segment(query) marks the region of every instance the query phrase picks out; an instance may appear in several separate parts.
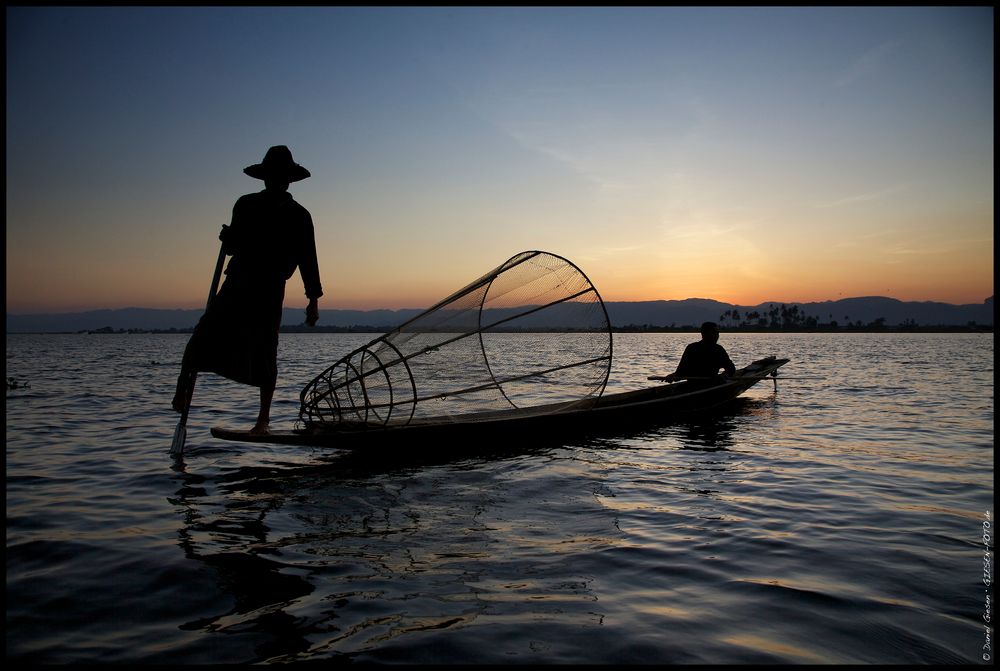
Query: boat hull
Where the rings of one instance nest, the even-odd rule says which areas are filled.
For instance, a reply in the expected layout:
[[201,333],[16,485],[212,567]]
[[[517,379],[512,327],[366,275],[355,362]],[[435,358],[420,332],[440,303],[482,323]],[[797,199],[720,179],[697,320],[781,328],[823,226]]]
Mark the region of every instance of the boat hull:
[[772,358],[757,361],[738,371],[735,377],[706,381],[687,381],[604,396],[574,409],[552,412],[545,407],[486,414],[455,420],[441,418],[395,426],[315,428],[255,435],[248,432],[218,427],[211,430],[213,436],[223,440],[344,449],[371,449],[388,446],[411,446],[416,448],[428,443],[448,441],[454,444],[496,442],[526,437],[537,438],[586,434],[653,422],[666,421],[686,414],[710,411],[733,401],[759,381],[776,377],[778,369],[789,360]]

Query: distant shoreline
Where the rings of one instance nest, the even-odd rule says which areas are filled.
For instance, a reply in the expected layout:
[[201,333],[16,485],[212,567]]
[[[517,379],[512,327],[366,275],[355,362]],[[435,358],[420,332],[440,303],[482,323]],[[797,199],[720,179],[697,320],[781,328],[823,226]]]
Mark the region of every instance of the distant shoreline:
[[[680,301],[604,302],[607,320],[618,332],[686,332],[706,321],[718,322],[723,331],[746,332],[784,332],[931,331],[990,330],[994,322],[992,296],[980,304],[957,305],[929,302],[904,302],[883,297],[862,297],[815,304],[767,303],[751,307],[737,306],[708,299],[687,299]],[[190,333],[203,315],[203,309],[169,310],[138,308],[127,308],[76,313],[6,315],[6,333],[146,332],[151,333]],[[367,310],[321,309],[317,332],[352,333],[367,332],[384,333],[419,316],[425,310],[415,309]],[[554,309],[548,318],[533,317],[523,323],[533,329],[568,329],[581,324],[574,315]],[[282,310],[283,333],[305,331],[302,310],[287,307]],[[504,322],[509,314],[506,309],[484,306],[483,315]],[[586,323],[591,327],[604,320]]]

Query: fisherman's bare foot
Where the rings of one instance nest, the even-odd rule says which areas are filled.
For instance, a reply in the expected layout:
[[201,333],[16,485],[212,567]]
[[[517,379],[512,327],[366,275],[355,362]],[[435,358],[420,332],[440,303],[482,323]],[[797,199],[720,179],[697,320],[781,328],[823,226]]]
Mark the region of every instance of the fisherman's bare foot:
[[249,431],[250,435],[269,435],[269,426],[268,422],[259,422]]

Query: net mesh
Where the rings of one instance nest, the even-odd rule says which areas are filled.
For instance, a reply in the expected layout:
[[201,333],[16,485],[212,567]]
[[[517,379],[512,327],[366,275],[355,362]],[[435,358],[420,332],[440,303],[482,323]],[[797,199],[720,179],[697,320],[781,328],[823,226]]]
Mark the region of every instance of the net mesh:
[[545,252],[533,251],[520,253],[414,318],[343,357],[308,384],[301,393],[300,419],[309,427],[391,426],[422,422],[473,421],[516,409],[524,414],[558,412],[594,402],[604,391],[612,361],[612,337],[607,313],[598,292],[585,275],[567,259]]

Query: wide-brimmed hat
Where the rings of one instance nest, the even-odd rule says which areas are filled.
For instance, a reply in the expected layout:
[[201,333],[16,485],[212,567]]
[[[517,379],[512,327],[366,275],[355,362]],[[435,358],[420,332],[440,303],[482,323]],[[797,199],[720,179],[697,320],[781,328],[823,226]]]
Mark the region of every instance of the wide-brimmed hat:
[[249,166],[244,169],[244,173],[254,178],[263,180],[269,177],[287,178],[289,183],[301,180],[310,177],[311,173],[293,160],[292,155],[287,146],[281,145],[270,147],[261,163]]

